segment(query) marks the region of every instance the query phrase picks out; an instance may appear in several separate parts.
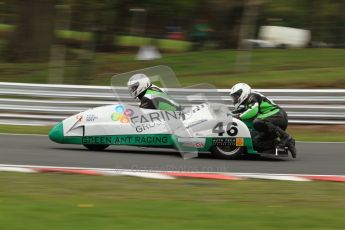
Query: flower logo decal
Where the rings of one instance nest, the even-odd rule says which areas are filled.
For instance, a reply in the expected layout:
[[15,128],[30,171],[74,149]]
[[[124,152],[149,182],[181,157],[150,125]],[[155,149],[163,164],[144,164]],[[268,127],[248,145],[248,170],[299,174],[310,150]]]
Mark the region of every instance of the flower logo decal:
[[115,108],[115,112],[112,113],[111,118],[114,121],[120,121],[122,123],[129,123],[129,121],[130,117],[134,114],[133,110],[129,109],[125,109],[122,105],[117,105]]

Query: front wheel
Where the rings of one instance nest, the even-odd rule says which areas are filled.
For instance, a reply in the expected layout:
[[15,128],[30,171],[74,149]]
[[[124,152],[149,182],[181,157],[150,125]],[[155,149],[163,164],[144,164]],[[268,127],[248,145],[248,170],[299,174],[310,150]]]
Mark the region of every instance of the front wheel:
[[84,144],[85,147],[90,150],[95,151],[101,151],[106,149],[109,145],[95,144]]
[[227,159],[237,159],[242,155],[244,151],[244,147],[230,146],[213,146],[211,150],[212,155],[216,157],[216,158]]

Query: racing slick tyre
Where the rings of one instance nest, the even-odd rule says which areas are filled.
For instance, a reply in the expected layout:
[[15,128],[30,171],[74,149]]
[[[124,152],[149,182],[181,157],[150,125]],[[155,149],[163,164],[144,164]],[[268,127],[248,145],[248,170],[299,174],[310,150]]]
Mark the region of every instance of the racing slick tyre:
[[85,147],[90,150],[97,151],[101,151],[106,149],[109,145],[97,144],[84,144]]
[[213,146],[211,150],[212,155],[217,158],[224,159],[238,159],[244,152],[244,147],[228,146]]

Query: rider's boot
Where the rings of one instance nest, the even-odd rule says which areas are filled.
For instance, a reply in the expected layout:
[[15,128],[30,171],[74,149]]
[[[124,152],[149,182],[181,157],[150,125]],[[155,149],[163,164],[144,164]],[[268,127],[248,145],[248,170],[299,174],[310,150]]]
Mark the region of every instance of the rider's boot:
[[296,158],[297,151],[296,150],[295,144],[295,140],[293,139],[291,135],[290,135],[279,127],[272,124],[271,124],[269,128],[275,132],[280,139],[279,147],[288,147],[289,152],[290,151],[293,158]]
[[295,145],[295,141],[292,137],[292,136],[287,133],[283,130],[278,127],[277,126],[277,130],[279,134],[280,139],[280,143],[279,145],[283,147],[288,147],[289,152],[290,151],[293,158],[296,158],[296,153],[297,153]]
[[292,137],[290,142],[289,142],[287,146],[289,150],[290,151],[293,158],[296,158],[297,150],[296,152],[295,141]]

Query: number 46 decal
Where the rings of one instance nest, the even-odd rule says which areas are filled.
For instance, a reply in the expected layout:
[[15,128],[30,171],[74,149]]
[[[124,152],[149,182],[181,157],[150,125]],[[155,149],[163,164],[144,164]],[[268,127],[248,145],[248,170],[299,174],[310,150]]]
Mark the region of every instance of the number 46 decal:
[[[226,127],[226,133],[230,136],[236,136],[238,132],[237,125],[237,123],[233,122],[232,123],[228,123]],[[223,122],[218,122],[214,128],[212,130],[213,133],[218,133],[218,136],[223,136],[225,132]]]

